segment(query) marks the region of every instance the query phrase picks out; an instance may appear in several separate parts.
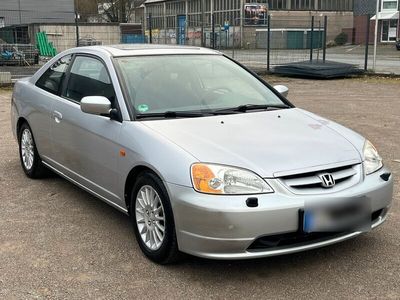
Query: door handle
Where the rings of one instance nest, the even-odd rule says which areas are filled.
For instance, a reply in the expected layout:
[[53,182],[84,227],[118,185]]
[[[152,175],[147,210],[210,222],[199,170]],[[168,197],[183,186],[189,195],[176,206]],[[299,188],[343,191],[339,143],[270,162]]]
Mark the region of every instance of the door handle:
[[53,114],[52,115],[54,119],[56,122],[56,123],[60,123],[60,122],[62,119],[62,115],[61,113],[57,111],[53,111]]

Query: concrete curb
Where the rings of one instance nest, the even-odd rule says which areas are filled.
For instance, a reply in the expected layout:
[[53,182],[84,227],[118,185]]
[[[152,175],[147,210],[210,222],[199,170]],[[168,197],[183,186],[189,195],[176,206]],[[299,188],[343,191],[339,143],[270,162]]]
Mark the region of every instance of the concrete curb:
[[0,72],[0,85],[1,87],[6,86],[8,86],[12,84],[11,75],[11,73],[9,72]]

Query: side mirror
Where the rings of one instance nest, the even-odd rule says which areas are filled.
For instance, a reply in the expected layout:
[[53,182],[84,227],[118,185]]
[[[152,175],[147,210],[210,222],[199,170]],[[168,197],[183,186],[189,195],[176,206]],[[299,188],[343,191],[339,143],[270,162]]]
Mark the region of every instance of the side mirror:
[[80,104],[81,108],[81,112],[82,111],[89,114],[100,115],[109,115],[111,110],[111,103],[106,97],[102,96],[88,96],[82,98]]
[[274,88],[277,92],[279,92],[282,96],[287,97],[289,91],[288,87],[287,87],[283,85],[275,85]]

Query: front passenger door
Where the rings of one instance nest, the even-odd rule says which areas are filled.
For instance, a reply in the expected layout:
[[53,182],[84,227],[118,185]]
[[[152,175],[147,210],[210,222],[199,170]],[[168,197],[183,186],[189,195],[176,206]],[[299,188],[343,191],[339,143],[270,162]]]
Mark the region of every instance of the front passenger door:
[[122,123],[106,117],[88,114],[81,111],[80,106],[81,99],[86,96],[104,96],[109,99],[113,107],[118,109],[118,104],[113,86],[105,64],[100,59],[93,56],[77,55],[74,59],[61,96],[53,106],[52,139],[53,143],[52,147],[55,164],[69,177],[98,194],[118,205],[124,205],[124,201],[118,197],[117,184],[118,174],[116,166],[119,150],[118,141]]

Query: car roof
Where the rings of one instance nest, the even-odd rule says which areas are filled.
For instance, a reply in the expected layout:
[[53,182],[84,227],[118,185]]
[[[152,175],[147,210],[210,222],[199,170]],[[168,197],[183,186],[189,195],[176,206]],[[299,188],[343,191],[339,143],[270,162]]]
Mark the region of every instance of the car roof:
[[105,51],[114,57],[131,56],[154,55],[177,54],[197,54],[208,55],[212,54],[217,55],[222,53],[215,50],[200,47],[190,46],[171,45],[149,44],[117,44],[119,45],[99,46],[91,46],[75,48],[77,52],[78,51],[91,50],[104,52]]

